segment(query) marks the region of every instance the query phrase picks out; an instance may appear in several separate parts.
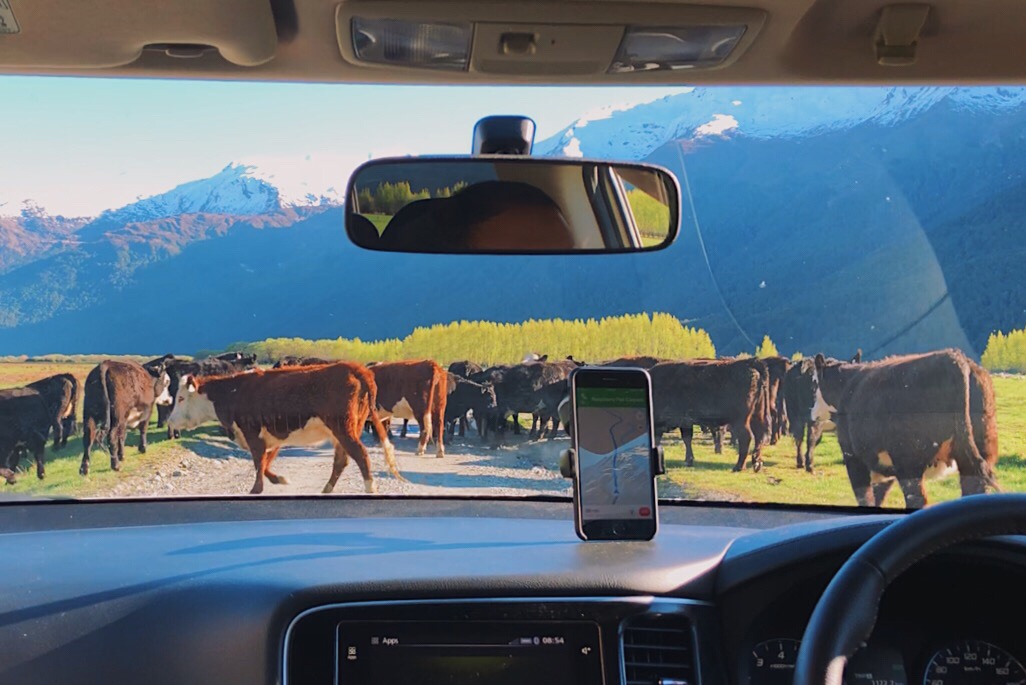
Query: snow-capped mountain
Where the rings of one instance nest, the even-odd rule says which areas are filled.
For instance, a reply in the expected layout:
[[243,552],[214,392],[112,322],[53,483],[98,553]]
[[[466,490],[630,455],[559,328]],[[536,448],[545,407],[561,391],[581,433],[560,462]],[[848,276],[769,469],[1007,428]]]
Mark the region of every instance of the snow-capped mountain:
[[943,102],[962,110],[996,113],[1026,105],[1026,91],[1018,88],[820,88],[714,87],[690,90],[638,105],[608,107],[586,114],[555,135],[535,145],[537,155],[637,160],[643,159],[669,141],[698,139],[719,136],[742,136],[750,138],[794,138],[847,129],[867,122],[890,126],[915,118]]
[[184,183],[164,193],[141,199],[124,207],[103,212],[98,219],[105,224],[123,224],[197,213],[242,216],[265,214],[287,208],[342,205],[346,185],[352,166],[333,167],[323,162],[317,163],[308,155],[300,161],[278,160],[276,165],[264,166],[252,161],[232,162],[210,177]]

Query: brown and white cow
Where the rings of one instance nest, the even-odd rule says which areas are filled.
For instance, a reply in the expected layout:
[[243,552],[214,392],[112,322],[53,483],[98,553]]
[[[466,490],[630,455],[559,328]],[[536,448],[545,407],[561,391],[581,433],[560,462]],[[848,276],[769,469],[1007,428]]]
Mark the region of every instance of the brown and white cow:
[[368,370],[373,374],[377,387],[377,407],[382,419],[398,418],[417,421],[420,431],[417,455],[425,454],[428,441],[434,439],[437,457],[444,457],[445,414],[448,390],[448,372],[432,360],[388,362],[375,364]]
[[979,494],[997,486],[993,468],[997,458],[997,439],[993,393],[988,375],[957,350],[944,350],[924,354],[899,356],[862,364],[828,362],[821,354],[815,357],[821,398],[836,424],[838,441],[856,500],[862,506],[880,506],[896,480],[910,509],[927,505],[924,478],[942,476],[957,468],[963,495]]
[[90,371],[84,386],[83,437],[83,457],[80,469],[82,475],[88,475],[91,449],[106,435],[110,453],[112,470],[119,470],[124,457],[124,449],[128,428],[138,428],[140,433],[139,452],[145,454],[147,428],[154,406],[158,403],[170,403],[168,388],[170,380],[162,362],[145,368],[136,362],[107,360]]
[[328,365],[292,367],[265,371],[259,370],[218,377],[183,377],[168,424],[176,430],[187,430],[215,420],[228,429],[233,439],[251,454],[257,475],[250,494],[262,493],[265,477],[273,484],[285,484],[287,479],[269,470],[281,447],[289,445],[313,445],[329,440],[334,446],[333,470],[322,492],[332,492],[351,455],[361,471],[368,494],[377,491],[368,454],[359,437],[366,420],[370,420],[382,445],[388,467],[397,479],[403,480],[395,460],[394,450],[375,408],[377,389],[373,375],[361,365],[343,362]]

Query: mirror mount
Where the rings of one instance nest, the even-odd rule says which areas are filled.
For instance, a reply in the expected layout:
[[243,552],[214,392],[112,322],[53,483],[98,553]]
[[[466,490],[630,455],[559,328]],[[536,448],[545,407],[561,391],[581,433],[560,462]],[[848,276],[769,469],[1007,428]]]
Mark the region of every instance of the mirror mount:
[[534,121],[528,117],[516,115],[486,116],[475,124],[473,134],[472,155],[505,155],[528,156],[532,151],[536,126]]

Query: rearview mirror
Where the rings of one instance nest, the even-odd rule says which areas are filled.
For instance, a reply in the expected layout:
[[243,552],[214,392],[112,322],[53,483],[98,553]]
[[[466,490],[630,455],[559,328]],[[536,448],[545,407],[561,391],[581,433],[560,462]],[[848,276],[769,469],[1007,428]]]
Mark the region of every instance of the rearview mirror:
[[660,249],[670,244],[677,235],[681,193],[673,175],[657,166],[596,161],[500,156],[380,159],[365,163],[352,174],[346,198],[346,225],[348,237],[360,247],[385,251],[427,253],[502,253],[545,254],[631,252]]

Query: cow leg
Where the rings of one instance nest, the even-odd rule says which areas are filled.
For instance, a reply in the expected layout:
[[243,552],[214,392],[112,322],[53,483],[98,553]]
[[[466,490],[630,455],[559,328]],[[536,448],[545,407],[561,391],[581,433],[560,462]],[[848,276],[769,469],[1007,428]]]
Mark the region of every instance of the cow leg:
[[693,424],[689,423],[685,423],[679,427],[682,441],[684,443],[686,456],[685,463],[686,467],[694,467],[694,455],[692,442],[693,440]]
[[521,427],[519,422],[519,418],[517,413],[512,413],[512,422],[513,434],[517,435],[521,435]]
[[94,422],[91,420],[85,420],[83,424],[83,433],[82,437],[83,447],[83,456],[80,467],[80,475],[84,476],[88,475],[90,460],[90,452],[93,445],[96,431]]
[[45,477],[45,465],[44,461],[45,449],[45,435],[43,438],[39,439],[33,447],[34,457],[37,469],[37,476],[39,480],[43,480]]
[[265,441],[256,430],[239,428],[241,437],[240,444],[244,444],[250,451],[254,466],[255,472],[255,480],[249,494],[254,495],[263,493],[264,485],[264,477],[266,474],[266,467],[269,462],[265,460],[265,456],[268,451],[268,447]]
[[325,494],[332,492],[339,477],[348,460],[348,456],[352,456],[362,474],[365,485],[365,492],[369,494],[377,493],[377,489],[370,463],[369,455],[366,449],[358,439],[345,435],[336,435],[338,441],[335,451],[335,459],[332,474],[324,489]]
[[843,459],[849,478],[852,489],[858,505],[865,507],[873,506],[875,501],[871,492],[871,473],[869,468],[861,459],[847,454],[843,454]]
[[[736,438],[738,447],[738,460],[732,470],[735,472],[743,471],[748,457],[749,448],[750,448],[755,439],[751,429],[747,423],[738,423],[731,426],[731,435]],[[753,454],[753,466],[754,460],[758,457]]]
[[407,436],[409,421],[408,419],[403,419],[403,424],[401,430],[400,437],[405,439]]
[[873,483],[872,488],[873,492],[874,504],[877,507],[882,507],[885,500],[896,480],[892,478],[887,478],[887,479],[877,483]]
[[126,438],[126,431],[120,423],[110,428],[108,434],[108,445],[110,453],[111,465],[111,469],[115,471],[119,471],[121,461],[123,461],[123,451]]
[[52,426],[53,432],[53,440],[52,447],[55,451],[60,448],[63,440],[64,440],[62,419],[58,417],[54,422]]
[[927,499],[924,484],[923,474],[914,475],[905,473],[899,475],[898,482],[904,496],[907,509],[917,509],[924,508],[927,503]]
[[147,433],[149,420],[150,416],[148,415],[143,417],[139,425],[140,440],[139,447],[139,453],[142,454],[146,453],[147,447]]
[[283,485],[289,484],[287,478],[274,473],[270,470],[270,466],[277,456],[280,450],[279,446],[266,451],[263,456],[263,469],[267,478],[272,484]]
[[[467,429],[468,420],[466,414],[465,414],[459,418],[459,435],[461,438],[464,437]],[[478,431],[480,436],[481,430],[480,423],[475,414],[475,420],[478,424]]]
[[336,439],[334,446],[334,458],[331,473],[327,482],[322,490],[322,494],[329,494],[333,491],[338,480],[348,463],[349,459],[349,455],[340,442]]
[[714,448],[714,453],[718,455],[723,453],[723,444],[724,430],[723,426],[714,426],[711,428],[711,432]]
[[437,402],[432,406],[431,413],[431,420],[433,428],[433,437],[436,448],[436,457],[441,458],[445,456],[444,439],[444,408],[439,406]]
[[820,440],[822,432],[818,422],[812,421],[807,424],[807,434],[805,460],[805,470],[811,474],[814,470],[814,451]]
[[156,428],[163,428],[170,414],[172,407],[165,405],[157,405],[157,421]]
[[806,428],[804,425],[801,431],[797,431],[792,434],[796,450],[796,469],[802,469],[806,464],[803,462],[802,447],[805,437]]

